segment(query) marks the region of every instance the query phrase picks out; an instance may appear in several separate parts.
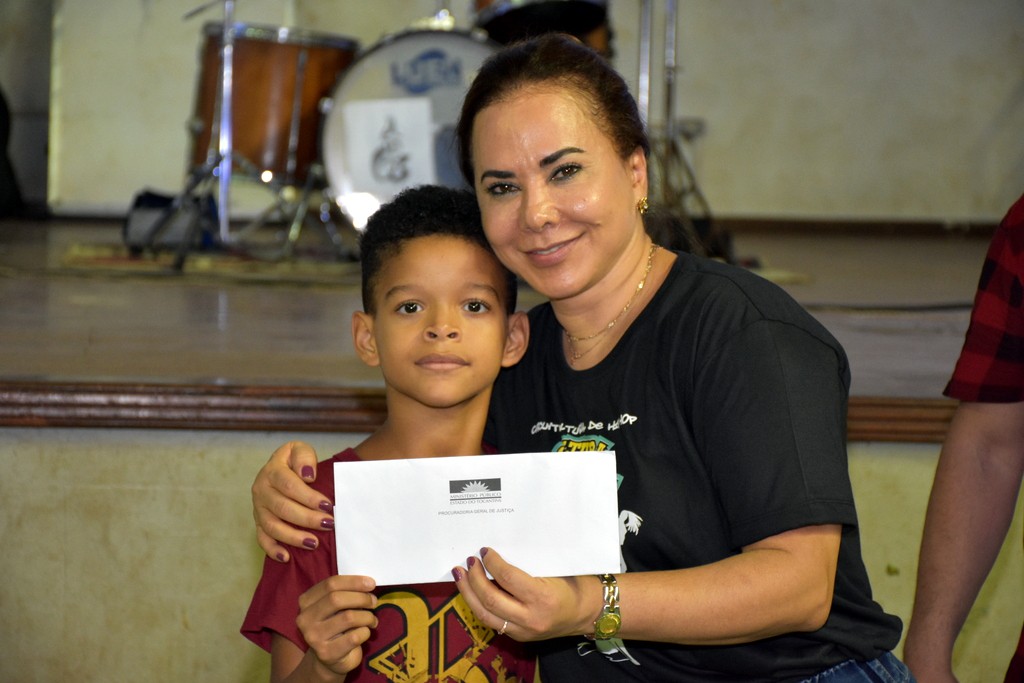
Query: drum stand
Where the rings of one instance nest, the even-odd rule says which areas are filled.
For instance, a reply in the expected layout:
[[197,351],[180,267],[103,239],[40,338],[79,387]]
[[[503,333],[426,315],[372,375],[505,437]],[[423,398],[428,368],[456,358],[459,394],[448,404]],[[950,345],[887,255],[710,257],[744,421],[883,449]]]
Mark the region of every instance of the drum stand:
[[[676,33],[676,0],[666,0],[665,33],[664,45],[665,119],[664,130],[659,134],[651,132],[652,154],[657,181],[657,202],[668,209],[679,222],[684,243],[695,239],[701,244],[707,255],[732,263],[733,257],[730,236],[714,222],[709,205],[697,182],[695,174],[683,146],[701,133],[700,127],[684,126],[676,116],[675,90],[677,38]],[[648,122],[650,74],[651,30],[652,19],[651,0],[641,0],[641,49],[639,62],[638,103],[643,121]]]
[[[310,165],[305,183],[301,189],[287,185],[277,188],[274,202],[238,233],[237,243],[245,236],[264,226],[273,216],[282,217],[288,221],[288,230],[281,245],[262,249],[254,245],[247,248],[249,252],[266,260],[282,260],[292,258],[301,233],[307,222],[318,221],[330,240],[336,258],[347,260],[358,260],[358,244],[357,233],[349,220],[342,215],[335,200],[327,189],[326,171],[321,163],[315,162]],[[339,221],[345,230],[339,230]]]
[[242,237],[252,233],[274,215],[288,219],[289,229],[281,247],[260,252],[260,256],[268,261],[291,258],[303,227],[309,215],[314,192],[318,187],[321,194],[317,217],[329,236],[337,258],[355,259],[357,254],[354,238],[347,245],[334,220],[340,213],[326,189],[325,171],[319,163],[311,164],[306,181],[295,200],[296,188],[287,185],[266,183],[275,193],[274,202],[242,230],[232,235],[230,224],[230,187],[233,166],[237,164],[249,178],[260,178],[259,169],[248,160],[233,151],[232,127],[233,61],[235,36],[234,19],[234,0],[211,0],[185,14],[183,19],[188,19],[223,1],[224,11],[222,38],[220,51],[221,63],[220,80],[215,110],[219,107],[216,150],[211,145],[206,161],[190,172],[183,190],[148,231],[144,242],[151,250],[159,235],[170,226],[175,216],[185,215],[185,230],[177,246],[173,267],[177,272],[182,270],[189,251],[199,243],[206,227],[202,223],[203,199],[212,195],[212,184],[216,181],[218,191],[217,214],[218,236],[221,247],[242,247]]

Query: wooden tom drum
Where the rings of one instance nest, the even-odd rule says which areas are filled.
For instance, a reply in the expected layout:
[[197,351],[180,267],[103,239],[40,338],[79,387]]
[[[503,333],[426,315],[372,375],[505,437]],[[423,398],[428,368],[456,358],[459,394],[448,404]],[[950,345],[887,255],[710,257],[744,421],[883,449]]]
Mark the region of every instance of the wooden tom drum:
[[[349,38],[301,30],[236,23],[232,61],[232,144],[235,161],[233,168],[244,175],[260,177],[266,182],[269,171],[274,181],[287,185],[301,185],[306,181],[311,164],[318,159],[320,115],[320,101],[328,95],[342,73],[354,59],[359,43]],[[204,26],[204,41],[193,123],[192,165],[199,166],[216,155],[219,141],[219,96],[221,80],[223,24],[211,23]]]

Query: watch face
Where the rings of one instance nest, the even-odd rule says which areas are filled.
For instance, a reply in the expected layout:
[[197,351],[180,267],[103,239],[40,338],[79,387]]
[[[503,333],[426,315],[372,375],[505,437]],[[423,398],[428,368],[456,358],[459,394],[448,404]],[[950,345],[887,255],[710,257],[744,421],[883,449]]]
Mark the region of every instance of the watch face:
[[601,615],[595,623],[595,639],[606,639],[614,637],[618,632],[621,625],[621,619],[620,615],[613,613],[607,613]]

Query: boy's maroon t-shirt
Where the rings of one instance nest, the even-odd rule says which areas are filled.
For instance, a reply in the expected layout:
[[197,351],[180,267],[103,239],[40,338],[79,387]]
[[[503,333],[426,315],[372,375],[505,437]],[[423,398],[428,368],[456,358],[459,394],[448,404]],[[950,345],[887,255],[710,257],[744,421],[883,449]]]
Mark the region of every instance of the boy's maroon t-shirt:
[[[346,677],[347,682],[480,680],[530,683],[534,680],[535,656],[528,647],[496,632],[479,621],[462,598],[453,582],[379,587],[375,591],[379,602],[375,612],[380,623],[364,646],[362,665]],[[317,583],[337,572],[335,535],[328,531],[314,531],[320,543],[314,551],[294,550],[289,563],[280,563],[268,558],[241,630],[242,634],[269,652],[273,632],[279,633],[305,651],[309,648],[296,625],[300,595]],[[334,462],[359,461],[354,450],[349,449],[319,464],[314,488],[334,502]],[[382,491],[381,505],[401,503],[387,499],[387,491]]]

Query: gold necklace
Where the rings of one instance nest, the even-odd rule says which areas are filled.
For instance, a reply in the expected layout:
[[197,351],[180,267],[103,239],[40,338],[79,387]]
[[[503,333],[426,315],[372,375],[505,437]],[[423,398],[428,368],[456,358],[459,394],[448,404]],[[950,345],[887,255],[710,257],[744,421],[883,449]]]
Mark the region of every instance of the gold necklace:
[[596,347],[592,347],[582,352],[577,352],[574,344],[594,339],[606,333],[614,327],[629,310],[643,289],[653,266],[653,257],[659,245],[652,243],[648,256],[644,274],[630,298],[615,318],[599,331],[591,335],[579,337],[573,335],[563,329],[569,344],[570,358],[570,364],[573,364]]

